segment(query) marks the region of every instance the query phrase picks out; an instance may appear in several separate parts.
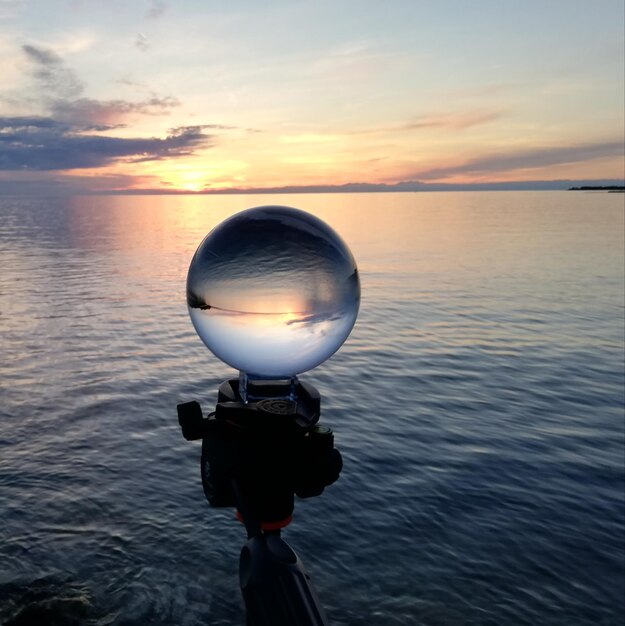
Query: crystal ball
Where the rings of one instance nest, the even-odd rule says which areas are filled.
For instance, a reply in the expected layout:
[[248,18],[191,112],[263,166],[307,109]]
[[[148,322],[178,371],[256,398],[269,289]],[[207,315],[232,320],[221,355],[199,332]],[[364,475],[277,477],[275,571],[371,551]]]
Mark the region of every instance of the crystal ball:
[[348,247],[334,230],[320,219],[301,210],[279,206],[263,206],[246,210],[227,219],[210,232],[200,244],[190,264],[187,280],[187,303],[192,322],[201,339],[213,354],[227,364],[255,378],[288,378],[318,366],[337,351],[349,335],[357,317],[360,299],[360,285],[357,267]]

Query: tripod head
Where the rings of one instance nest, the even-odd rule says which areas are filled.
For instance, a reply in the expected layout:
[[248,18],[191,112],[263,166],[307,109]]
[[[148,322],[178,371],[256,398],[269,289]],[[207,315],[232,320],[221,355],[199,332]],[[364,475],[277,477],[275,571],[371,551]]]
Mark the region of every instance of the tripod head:
[[341,455],[334,447],[334,437],[331,429],[318,423],[320,412],[320,396],[313,386],[297,381],[295,399],[287,397],[291,383],[282,381],[265,381],[248,385],[248,393],[258,399],[243,403],[239,394],[239,381],[235,379],[223,382],[220,388],[215,412],[204,419],[199,403],[193,402],[178,405],[178,415],[183,434],[187,440],[202,439],[202,484],[208,503],[214,507],[237,507],[240,519],[247,525],[260,524],[260,530],[276,530],[285,526],[290,522],[294,506],[294,495],[304,498],[320,495],[325,487],[337,480],[342,467]]

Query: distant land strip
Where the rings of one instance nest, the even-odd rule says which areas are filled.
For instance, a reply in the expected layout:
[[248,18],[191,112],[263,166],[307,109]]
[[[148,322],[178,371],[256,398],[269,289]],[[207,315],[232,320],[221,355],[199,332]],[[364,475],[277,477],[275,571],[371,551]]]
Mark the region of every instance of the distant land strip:
[[620,192],[625,192],[625,186],[613,185],[607,186],[588,186],[570,187],[569,190],[574,191],[597,191]]

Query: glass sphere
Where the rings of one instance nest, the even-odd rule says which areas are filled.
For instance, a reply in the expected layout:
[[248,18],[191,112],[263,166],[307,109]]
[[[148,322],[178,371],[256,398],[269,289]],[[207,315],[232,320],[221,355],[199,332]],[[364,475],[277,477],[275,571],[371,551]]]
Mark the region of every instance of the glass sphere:
[[190,317],[198,334],[211,352],[227,364],[256,378],[288,378],[315,367],[335,353],[347,338],[356,320],[360,299],[360,283],[354,258],[346,245],[334,230],[318,218],[298,209],[278,206],[262,206],[241,212],[224,221],[205,237],[191,261],[187,279],[187,300]]

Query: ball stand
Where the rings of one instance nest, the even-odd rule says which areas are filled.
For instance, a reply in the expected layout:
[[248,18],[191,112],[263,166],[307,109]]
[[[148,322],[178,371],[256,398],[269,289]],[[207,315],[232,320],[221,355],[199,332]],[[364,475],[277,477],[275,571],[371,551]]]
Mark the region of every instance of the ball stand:
[[341,454],[334,446],[334,437],[331,429],[318,423],[320,412],[320,395],[314,387],[301,381],[246,381],[245,393],[239,393],[239,379],[232,379],[221,384],[215,412],[204,417],[199,402],[178,404],[178,416],[183,435],[188,440],[202,440],[201,471],[203,490],[210,505],[214,507],[236,507],[239,520],[245,525],[249,542],[241,550],[239,569],[240,584],[246,607],[248,626],[321,626],[328,622],[311,580],[298,556],[281,536],[281,531],[292,519],[295,495],[306,498],[320,495],[326,487],[338,479],[342,466]]

